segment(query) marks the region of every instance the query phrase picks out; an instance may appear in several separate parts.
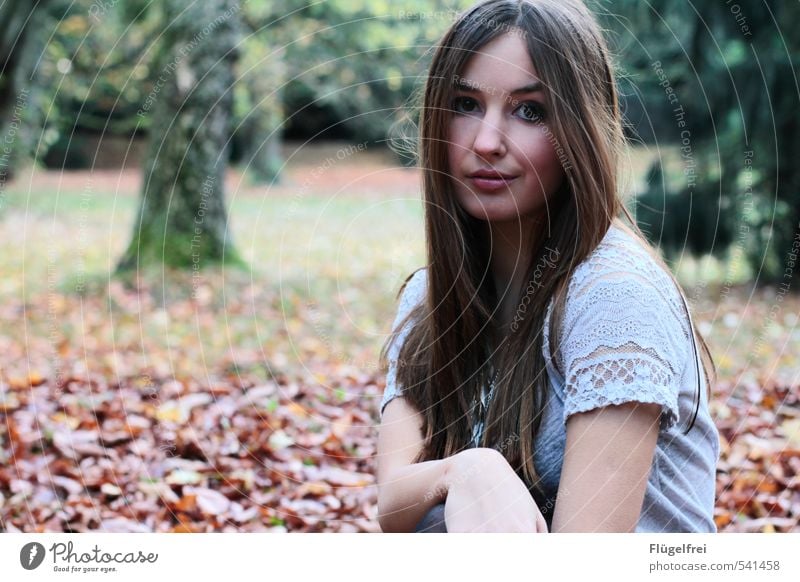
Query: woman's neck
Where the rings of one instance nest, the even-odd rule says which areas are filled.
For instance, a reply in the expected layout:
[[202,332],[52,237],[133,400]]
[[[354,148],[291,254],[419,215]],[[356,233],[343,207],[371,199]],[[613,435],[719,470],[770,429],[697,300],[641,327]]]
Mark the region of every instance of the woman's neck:
[[497,310],[495,314],[499,329],[511,324],[516,308],[516,303],[525,284],[525,279],[533,251],[544,238],[540,228],[532,221],[524,222],[514,221],[488,223],[487,233],[490,250],[490,269],[497,295]]

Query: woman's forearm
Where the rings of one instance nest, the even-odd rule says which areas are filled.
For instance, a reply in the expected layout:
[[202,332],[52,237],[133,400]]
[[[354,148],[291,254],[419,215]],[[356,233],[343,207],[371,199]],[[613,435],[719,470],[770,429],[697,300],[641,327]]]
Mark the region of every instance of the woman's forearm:
[[378,499],[378,520],[383,532],[413,532],[415,527],[431,508],[446,499],[449,485],[449,468],[454,457],[411,464],[396,468],[387,477],[384,484],[379,486]]
[[413,532],[416,526],[432,507],[446,501],[448,494],[453,487],[463,488],[474,479],[493,484],[502,482],[508,478],[518,479],[507,461],[500,452],[491,448],[476,447],[467,449],[441,460],[435,460],[401,466],[393,470],[379,487],[378,500],[379,523],[384,532]]

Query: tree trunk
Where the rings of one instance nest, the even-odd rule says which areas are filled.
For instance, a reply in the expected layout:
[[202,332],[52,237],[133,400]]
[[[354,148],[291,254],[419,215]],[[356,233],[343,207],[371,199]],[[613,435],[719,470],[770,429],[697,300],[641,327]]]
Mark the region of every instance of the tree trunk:
[[[0,4],[0,193],[7,181],[13,179],[15,166],[20,150],[25,148],[19,144],[20,134],[30,130],[25,126],[30,117],[27,113],[31,99],[32,84],[30,78],[50,31],[44,30],[46,21],[46,10],[51,0],[40,0],[34,4],[20,0],[8,0]],[[0,196],[0,207],[2,207],[2,196]]]
[[242,160],[246,166],[250,182],[257,184],[278,184],[281,169],[284,163],[281,151],[282,138],[280,128],[276,126],[272,116],[260,111],[253,111],[244,123],[246,127],[244,132],[245,152]]
[[284,162],[281,153],[283,112],[281,104],[281,88],[286,80],[286,68],[283,62],[284,51],[276,49],[264,31],[256,30],[249,34],[243,49],[243,54],[239,69],[241,76],[237,85],[236,112],[240,124],[237,128],[237,143],[241,144],[242,155],[240,160],[246,169],[250,182],[258,184],[276,184]]
[[228,154],[226,144],[230,135],[233,71],[240,32],[240,5],[232,0],[208,0],[187,4],[182,0],[164,0],[165,31],[159,63],[154,72],[154,86],[137,114],[141,118],[152,114],[140,209],[135,221],[132,240],[118,266],[119,272],[151,264],[197,270],[209,264],[241,262],[231,244],[224,194],[224,180]]

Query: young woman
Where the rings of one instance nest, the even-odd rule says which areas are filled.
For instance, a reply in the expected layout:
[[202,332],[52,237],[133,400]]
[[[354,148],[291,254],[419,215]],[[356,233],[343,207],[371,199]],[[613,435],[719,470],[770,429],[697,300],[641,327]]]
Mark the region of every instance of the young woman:
[[706,405],[714,370],[708,349],[692,324],[684,297],[671,274],[635,226],[618,198],[617,173],[623,139],[612,65],[602,36],[590,12],[580,2],[488,0],[465,12],[450,28],[436,49],[428,76],[420,122],[420,156],[423,178],[428,265],[406,280],[392,334],[380,354],[387,373],[378,446],[379,521],[384,531],[418,531],[437,521],[450,532],[471,531],[716,531],[713,516],[718,435]]

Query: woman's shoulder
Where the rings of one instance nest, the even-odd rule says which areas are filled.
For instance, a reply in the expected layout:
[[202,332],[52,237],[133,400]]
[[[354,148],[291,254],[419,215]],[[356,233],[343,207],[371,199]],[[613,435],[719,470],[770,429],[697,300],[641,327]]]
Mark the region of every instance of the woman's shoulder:
[[427,284],[427,267],[420,267],[407,277],[400,290],[400,304],[401,308],[405,307],[410,309],[420,302],[424,296]]
[[425,284],[427,280],[427,274],[428,268],[425,266],[416,269],[407,279],[406,286],[411,287],[415,289],[420,288],[424,289]]
[[636,334],[655,333],[655,329],[670,330],[677,340],[682,336],[689,339],[690,330],[686,304],[681,290],[665,265],[639,236],[623,225],[614,223],[595,250],[574,270],[568,286],[563,318],[568,328],[571,322],[582,327],[594,327],[606,320],[613,319],[618,322],[631,321],[630,326],[616,326],[620,330],[628,327],[627,333]]
[[655,256],[655,252],[649,244],[621,223],[613,223],[599,244],[574,271],[570,283],[570,291],[574,294],[589,285],[598,285],[627,283],[632,286],[643,285],[658,287],[673,287],[677,293],[674,282],[662,261]]
[[424,299],[427,282],[427,267],[421,267],[408,276],[401,287],[399,293],[400,296],[395,319],[393,329],[397,328],[405,317]]
[[379,408],[382,417],[384,409],[390,400],[402,394],[402,390],[397,381],[397,372],[401,347],[405,340],[411,328],[411,321],[407,322],[402,328],[400,327],[417,304],[421,302],[425,295],[426,280],[427,274],[424,267],[415,271],[405,279],[398,293],[400,297],[396,315],[392,327],[393,333],[390,337],[386,353],[388,361],[388,367],[386,379],[386,387]]

